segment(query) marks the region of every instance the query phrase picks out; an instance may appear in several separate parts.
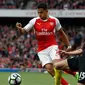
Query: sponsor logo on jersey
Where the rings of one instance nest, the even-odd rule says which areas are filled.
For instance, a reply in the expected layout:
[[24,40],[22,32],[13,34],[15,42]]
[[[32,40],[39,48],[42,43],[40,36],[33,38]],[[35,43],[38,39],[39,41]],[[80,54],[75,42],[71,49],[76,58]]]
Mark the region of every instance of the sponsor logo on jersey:
[[45,28],[42,28],[40,32],[36,31],[36,35],[52,35],[54,33],[52,32],[47,32],[49,31]]
[[37,32],[36,30],[36,35],[52,35],[54,33],[50,32]]

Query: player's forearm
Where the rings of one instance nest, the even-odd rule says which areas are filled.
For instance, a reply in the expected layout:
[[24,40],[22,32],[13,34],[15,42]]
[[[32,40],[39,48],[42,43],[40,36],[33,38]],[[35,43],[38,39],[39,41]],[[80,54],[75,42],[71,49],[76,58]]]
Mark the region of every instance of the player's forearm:
[[26,33],[26,30],[24,28],[20,28],[19,31],[21,35]]
[[69,42],[68,38],[65,33],[63,34],[62,35],[62,39],[64,43],[68,46],[70,46],[70,42]]
[[17,34],[17,36],[14,36],[13,39],[14,41],[20,38],[20,36],[26,33],[26,31],[22,28],[20,29],[18,29]]
[[65,54],[71,55],[75,55],[80,54],[84,51],[81,49],[79,49],[74,51],[68,52]]
[[61,31],[60,29],[60,34],[61,38],[66,45],[69,46],[70,46],[70,44],[69,40],[67,36],[62,29]]

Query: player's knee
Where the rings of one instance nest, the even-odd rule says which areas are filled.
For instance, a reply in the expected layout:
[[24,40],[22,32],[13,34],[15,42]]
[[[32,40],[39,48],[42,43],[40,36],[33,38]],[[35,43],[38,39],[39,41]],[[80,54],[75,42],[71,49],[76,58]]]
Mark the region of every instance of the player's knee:
[[46,70],[50,73],[53,72],[53,65],[52,64],[48,64],[46,65],[45,66]]
[[53,71],[53,68],[46,68],[46,70],[50,73],[54,72]]
[[54,68],[58,69],[56,70],[61,70],[62,66],[58,63],[54,63]]
[[50,69],[45,69],[49,72],[47,73],[51,73],[54,72]]
[[65,60],[63,60],[59,62],[55,62],[54,65],[55,68],[59,70],[63,70],[68,68],[67,59]]

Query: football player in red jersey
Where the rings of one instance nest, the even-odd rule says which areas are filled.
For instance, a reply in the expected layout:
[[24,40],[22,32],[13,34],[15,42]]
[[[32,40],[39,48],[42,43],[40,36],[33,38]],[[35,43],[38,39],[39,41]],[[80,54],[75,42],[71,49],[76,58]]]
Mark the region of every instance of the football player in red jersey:
[[[71,49],[71,46],[68,39],[66,35],[62,29],[62,27],[58,19],[54,17],[49,15],[48,13],[48,9],[47,4],[43,3],[41,3],[37,6],[38,10],[38,13],[39,17],[36,17],[30,20],[28,24],[24,27],[23,28],[21,23],[16,23],[16,26],[18,30],[19,30],[21,34],[23,34],[31,30],[32,29],[34,29],[34,32],[36,36],[36,38],[38,42],[38,54],[39,58],[42,63],[42,66],[44,66],[48,72],[50,74],[51,74],[52,77],[55,77],[55,85],[60,85],[60,79],[62,82],[61,77],[61,71],[59,70],[54,69],[53,64],[53,63],[55,60],[59,61],[61,59],[58,50],[59,52],[58,43],[56,42],[55,31],[57,31],[58,32],[64,42],[67,46],[67,50]],[[68,83],[63,82],[65,83],[61,85],[68,85]]]

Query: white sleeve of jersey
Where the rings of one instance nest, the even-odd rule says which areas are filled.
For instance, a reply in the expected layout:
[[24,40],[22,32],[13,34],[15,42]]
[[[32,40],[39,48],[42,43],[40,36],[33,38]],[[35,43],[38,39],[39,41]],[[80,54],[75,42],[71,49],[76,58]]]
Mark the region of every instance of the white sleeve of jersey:
[[56,17],[56,27],[57,31],[61,29],[62,27],[58,19]]
[[36,21],[36,18],[33,18],[33,19],[29,21],[29,23],[22,29],[24,29],[28,32],[29,31],[33,28]]

